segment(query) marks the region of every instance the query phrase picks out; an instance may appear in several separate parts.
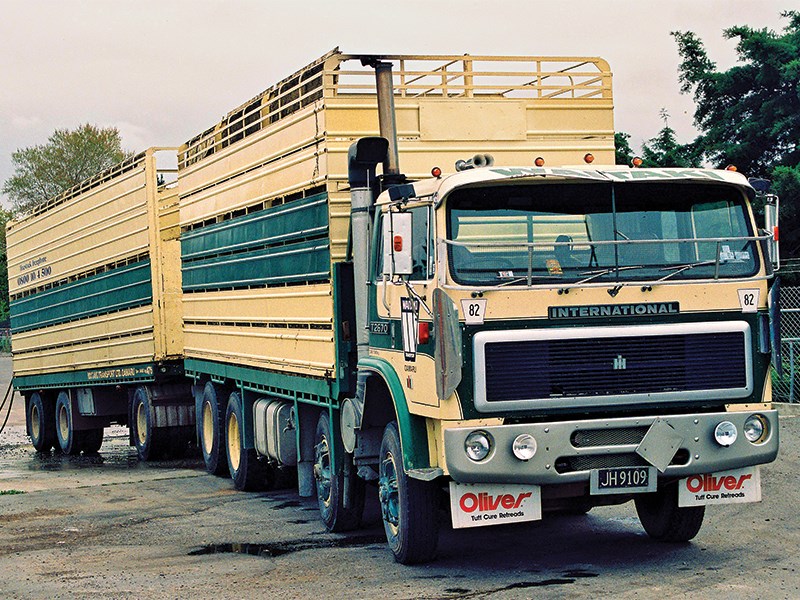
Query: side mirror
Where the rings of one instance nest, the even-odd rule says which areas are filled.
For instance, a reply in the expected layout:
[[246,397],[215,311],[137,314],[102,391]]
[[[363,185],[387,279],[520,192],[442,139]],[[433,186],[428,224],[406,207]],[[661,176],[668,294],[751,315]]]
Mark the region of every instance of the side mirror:
[[412,244],[412,212],[395,212],[391,210],[384,215],[382,232],[383,236],[383,275],[411,275],[413,271]]
[[779,231],[779,197],[773,194],[768,194],[764,197],[765,201],[764,212],[765,210],[765,229],[767,233],[772,235],[772,239],[767,241],[767,245],[771,262],[774,270],[778,270],[780,266]]

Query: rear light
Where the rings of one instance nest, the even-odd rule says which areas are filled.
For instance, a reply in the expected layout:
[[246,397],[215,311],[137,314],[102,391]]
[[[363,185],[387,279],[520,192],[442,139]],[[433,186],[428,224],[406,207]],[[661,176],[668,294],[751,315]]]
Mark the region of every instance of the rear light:
[[398,235],[395,235],[393,241],[394,252],[401,252],[403,249],[403,240],[402,236]]
[[773,240],[776,242],[780,241],[779,240],[779,230],[778,226],[774,226],[773,229]]

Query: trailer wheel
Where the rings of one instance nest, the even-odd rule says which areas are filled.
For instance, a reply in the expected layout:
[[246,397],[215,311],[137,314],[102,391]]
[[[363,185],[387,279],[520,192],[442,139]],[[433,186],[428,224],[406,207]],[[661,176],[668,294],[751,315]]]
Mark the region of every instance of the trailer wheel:
[[57,443],[56,432],[55,407],[51,397],[44,397],[36,391],[30,397],[27,404],[27,416],[28,432],[34,447],[38,452],[49,452]]
[[702,525],[706,506],[688,507],[678,507],[678,487],[675,483],[655,492],[637,496],[634,500],[638,517],[647,534],[654,539],[667,542],[687,542],[697,535]]
[[243,402],[238,392],[232,392],[228,399],[226,414],[226,434],[228,467],[236,489],[244,491],[257,491],[267,489],[274,481],[272,469],[266,460],[260,460],[255,449],[246,449],[244,444],[243,417]]
[[[315,455],[314,472],[320,516],[327,529],[332,532],[338,532],[356,529],[360,526],[363,512],[365,495],[365,481],[352,473],[349,477],[345,477],[344,468],[338,468],[333,459],[333,449],[334,439],[331,433],[329,417],[327,412],[323,410],[317,423],[315,438]],[[350,485],[349,494],[349,506],[345,506],[345,485]],[[346,460],[350,460],[342,448],[340,452]]]
[[410,478],[404,471],[400,436],[396,422],[391,422],[385,428],[381,446],[379,472],[379,494],[383,523],[389,545],[396,561],[405,564],[423,563],[432,560],[435,556],[438,540],[438,489],[435,482],[427,482]]
[[206,468],[209,473],[221,476],[228,474],[228,470],[225,446],[224,424],[226,411],[224,390],[212,382],[207,382],[204,388],[203,393],[200,414],[201,423],[199,428],[200,432],[200,444]]
[[169,446],[168,430],[163,428],[156,428],[154,410],[152,402],[152,396],[148,387],[139,385],[134,392],[131,407],[130,426],[132,430],[132,437],[139,459],[143,461],[151,461],[163,458]]
[[57,397],[55,409],[55,425],[57,439],[62,452],[68,455],[76,455],[83,451],[87,453],[96,453],[100,449],[103,439],[103,427],[79,430],[75,430],[70,397],[67,392],[61,391]]

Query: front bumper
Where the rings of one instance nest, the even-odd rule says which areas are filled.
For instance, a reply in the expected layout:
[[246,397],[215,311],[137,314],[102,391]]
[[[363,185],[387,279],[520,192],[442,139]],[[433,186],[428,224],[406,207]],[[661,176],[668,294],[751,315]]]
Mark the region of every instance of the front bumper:
[[[460,483],[512,483],[551,484],[588,482],[593,468],[644,465],[648,464],[636,451],[643,436],[656,421],[666,422],[682,440],[671,463],[661,475],[668,477],[679,477],[745,467],[771,462],[776,458],[779,445],[778,412],[771,411],[756,411],[768,422],[768,434],[760,444],[752,444],[743,436],[744,421],[754,412],[730,412],[590,420],[450,428],[444,431],[446,464],[451,478]],[[475,462],[468,458],[464,450],[465,438],[476,429],[485,432],[493,439],[493,448],[483,461]],[[523,433],[532,434],[537,443],[537,451],[529,461],[518,460],[511,451],[514,438]],[[723,447],[714,440],[714,428],[722,421],[731,421],[739,432],[738,438],[731,446]]]

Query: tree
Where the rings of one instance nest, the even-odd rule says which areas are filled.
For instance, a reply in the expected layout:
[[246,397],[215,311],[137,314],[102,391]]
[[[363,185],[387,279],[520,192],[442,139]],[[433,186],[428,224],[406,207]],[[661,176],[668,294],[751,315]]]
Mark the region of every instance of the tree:
[[800,251],[800,215],[796,207],[800,201],[800,12],[788,11],[781,14],[789,22],[780,34],[772,30],[738,26],[723,30],[724,38],[737,40],[736,49],[740,64],[721,72],[708,57],[701,40],[692,32],[673,32],[682,61],[678,69],[682,93],[692,93],[696,104],[694,120],[701,133],[694,143],[703,156],[714,165],[720,167],[730,163],[749,176],[762,177],[773,180],[773,189],[782,199],[782,253],[796,257]]
[[630,165],[633,158],[634,158],[634,154],[630,146],[630,134],[623,132],[617,132],[614,134],[615,150],[615,164],[620,165]]
[[660,116],[664,123],[664,126],[657,135],[643,144],[642,158],[644,167],[701,167],[702,157],[694,143],[684,144],[678,143],[675,132],[669,125],[669,115],[665,108],[661,108]]
[[[7,327],[9,319],[9,290],[7,272],[6,233],[5,225],[12,217],[12,212],[0,207],[0,327]],[[2,338],[0,338],[0,349],[5,349]]]
[[14,210],[26,211],[70,188],[91,176],[118,163],[132,154],[121,149],[121,135],[115,127],[101,128],[87,123],[74,130],[58,129],[49,137],[47,143],[18,150],[11,155],[15,173],[3,183],[2,191],[11,200]]

